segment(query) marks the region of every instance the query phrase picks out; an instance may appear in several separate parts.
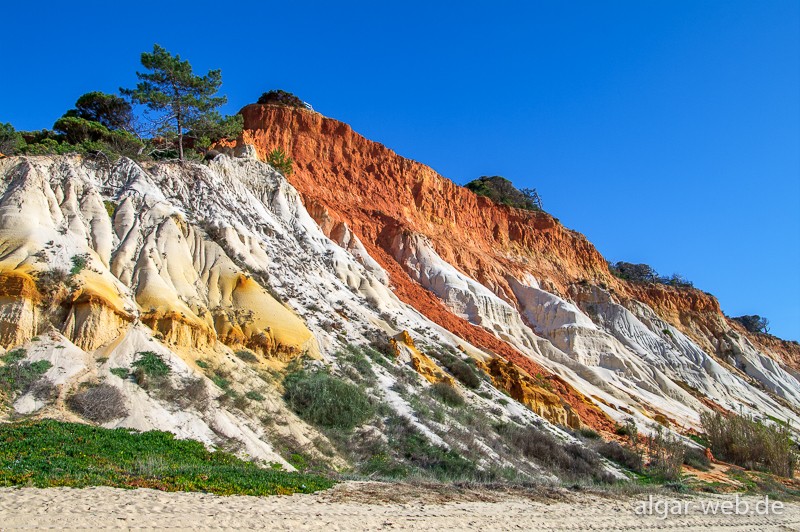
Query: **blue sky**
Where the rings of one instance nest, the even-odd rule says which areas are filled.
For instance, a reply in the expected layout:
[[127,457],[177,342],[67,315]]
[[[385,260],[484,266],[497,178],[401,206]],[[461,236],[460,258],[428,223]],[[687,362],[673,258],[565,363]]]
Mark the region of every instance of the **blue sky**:
[[272,87],[293,91],[324,114],[350,123],[355,130],[433,168],[459,184],[481,175],[503,175],[522,187],[537,187],[547,209],[568,226],[584,233],[608,259],[649,263],[663,274],[680,273],[717,297],[728,315],[757,313],[769,317],[776,335],[800,340],[800,2],[795,0],[735,1],[648,1],[528,2],[336,2],[135,2],[37,2],[34,7],[17,1],[3,7],[3,81],[0,85],[0,120],[25,130],[49,127],[82,93],[134,85],[139,56],[156,42],[190,60],[198,72],[221,67],[231,114]]

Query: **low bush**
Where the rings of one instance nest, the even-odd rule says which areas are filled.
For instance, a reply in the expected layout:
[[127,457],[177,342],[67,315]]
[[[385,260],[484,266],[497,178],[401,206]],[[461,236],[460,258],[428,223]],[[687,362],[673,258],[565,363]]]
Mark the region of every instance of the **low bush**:
[[107,429],[79,424],[43,420],[41,421],[0,425],[0,486],[71,487],[106,486],[126,488],[149,488],[167,491],[195,491],[226,495],[246,495],[261,496],[277,494],[308,493],[330,488],[335,482],[322,477],[261,468],[252,462],[241,460],[228,453],[208,451],[201,442],[177,438],[168,432],[153,431],[140,433],[129,429]]
[[128,412],[123,394],[115,387],[108,384],[100,384],[77,393],[68,398],[66,406],[86,419],[98,423],[103,423],[127,416]]
[[370,361],[359,347],[354,345],[348,345],[345,351],[338,353],[339,365],[347,375],[356,381],[362,381],[368,384],[374,383],[377,378],[373,370]]
[[488,198],[496,203],[522,209],[538,211],[542,211],[542,200],[536,189],[526,188],[519,190],[507,179],[500,176],[483,176],[466,184],[465,187],[477,194]]
[[257,363],[258,359],[256,355],[250,350],[242,349],[244,350],[239,350],[235,351],[235,355],[240,359],[245,362],[252,363]]
[[137,352],[137,358],[132,364],[134,377],[139,385],[146,388],[152,383],[149,381],[157,381],[169,375],[171,370],[161,356],[151,351]]
[[616,426],[615,431],[616,435],[624,436],[628,437],[631,442],[635,444],[638,442],[638,428],[634,419],[632,418],[626,419],[624,424]]
[[70,275],[76,275],[80,273],[87,265],[87,255],[76,255],[71,258],[72,267],[70,270]]
[[600,458],[596,452],[582,445],[562,442],[550,434],[532,426],[522,427],[511,424],[500,426],[500,432],[512,446],[518,449],[526,457],[535,461],[541,465],[548,468],[555,467],[556,471],[562,479],[572,481],[592,479],[603,482],[609,481],[607,474],[604,470]]
[[766,424],[751,417],[733,414],[726,416],[719,413],[702,413],[701,424],[714,455],[721,459],[748,469],[761,470],[789,478],[793,476],[798,460],[797,447],[788,428],[781,424]]
[[688,447],[685,449],[684,464],[700,470],[708,470],[710,466],[710,461],[704,450],[693,447]]
[[615,441],[610,441],[603,443],[596,447],[597,452],[602,456],[636,473],[642,473],[644,470],[644,463],[642,451],[628,447],[623,446]]
[[293,171],[293,159],[286,154],[281,148],[274,148],[268,155],[266,161],[268,164],[285,176],[290,176]]
[[25,360],[27,353],[25,349],[17,349],[11,351],[0,357],[0,361],[4,362],[4,366],[0,366],[0,389],[4,392],[11,398],[18,394],[24,394],[28,392],[42,376],[52,365],[49,361],[43,360],[31,362]]
[[362,389],[322,371],[310,372],[301,370],[287,375],[283,383],[285,391],[284,397],[290,407],[302,418],[311,423],[322,427],[349,431],[367,421],[374,414],[374,409],[368,397]]
[[482,381],[476,370],[460,358],[446,352],[436,352],[431,355],[442,363],[442,364],[456,379],[467,387],[473,389],[480,387]]
[[265,400],[266,398],[260,393],[254,390],[249,391],[244,394],[246,398],[251,400],[260,402]]
[[646,438],[647,455],[649,459],[646,470],[648,474],[662,481],[676,481],[681,479],[686,449],[677,437],[666,431],[658,424],[654,433]]
[[430,387],[430,391],[431,395],[437,398],[446,405],[453,407],[460,407],[465,404],[465,400],[455,387],[448,383],[444,382],[437,382]]
[[56,399],[58,395],[58,388],[53,382],[46,378],[40,378],[31,385],[29,392],[38,400],[46,402],[50,402]]
[[271,90],[262,94],[257,101],[258,104],[262,104],[277,105],[298,108],[305,108],[306,106],[304,102],[297,96],[289,92],[277,89],[279,90]]

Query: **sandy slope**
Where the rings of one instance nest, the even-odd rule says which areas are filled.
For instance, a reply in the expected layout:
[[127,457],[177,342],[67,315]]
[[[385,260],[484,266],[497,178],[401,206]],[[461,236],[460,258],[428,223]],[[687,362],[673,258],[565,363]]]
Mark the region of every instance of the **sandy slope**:
[[[649,530],[676,529],[701,530],[800,530],[800,504],[786,503],[782,515],[759,516],[747,515],[702,515],[698,496],[679,499],[695,509],[687,515],[660,519],[655,516],[642,517],[635,514],[635,506],[649,495],[617,498],[563,491],[503,493],[492,491],[463,490],[456,492],[439,492],[434,489],[391,484],[349,482],[323,494],[283,497],[222,497],[197,493],[167,493],[144,489],[131,491],[111,488],[0,489],[0,530],[52,528],[57,529],[186,529],[355,530],[395,529],[454,530]],[[754,506],[757,498],[743,498]]]

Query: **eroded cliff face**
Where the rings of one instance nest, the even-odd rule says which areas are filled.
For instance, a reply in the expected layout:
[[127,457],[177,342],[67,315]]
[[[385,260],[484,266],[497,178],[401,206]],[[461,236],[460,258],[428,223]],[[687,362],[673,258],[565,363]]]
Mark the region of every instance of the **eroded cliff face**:
[[[498,424],[538,425],[564,442],[574,442],[566,428],[589,426],[610,437],[616,425],[634,420],[644,433],[658,423],[680,434],[698,428],[700,413],[710,410],[745,412],[800,423],[797,345],[748,334],[725,319],[715,298],[696,290],[626,283],[610,274],[605,260],[583,236],[560,225],[551,215],[499,206],[353,132],[348,126],[309,111],[266,106],[247,106],[243,137],[206,163],[136,162],[122,158],[113,165],[72,155],[0,159],[0,346],[27,350],[29,360],[48,360],[54,366],[44,375],[58,388],[58,399],[49,403],[28,392],[12,399],[16,414],[77,418],[64,407],[66,397],[87,383],[106,381],[122,391],[132,412],[108,425],[168,430],[207,442],[232,441],[242,453],[289,465],[274,450],[288,442],[341,466],[341,456],[326,456],[325,436],[290,412],[282,397],[279,373],[299,367],[320,368],[366,389],[372,399],[433,444],[461,452],[467,433],[471,461],[540,474],[542,469],[528,457],[502,454],[494,433],[461,423],[474,414]],[[171,386],[179,388],[197,378],[212,395],[206,405],[189,404],[178,394],[158,395],[121,376],[144,351],[162,355],[174,372]],[[295,158],[295,171],[288,179],[258,159],[277,146]],[[470,416],[433,404],[443,384],[455,388]],[[358,432],[388,442],[391,430],[376,418]],[[469,385],[444,360],[469,365],[479,377]]]
[[[756,408],[786,408],[782,401],[800,399],[789,356],[773,352],[774,348],[730,328],[715,298],[698,290],[628,283],[610,275],[606,261],[583,236],[564,227],[547,213],[525,211],[498,205],[448,181],[428,167],[401,157],[382,145],[363,138],[346,125],[311,111],[251,104],[242,109],[245,130],[237,146],[253,145],[261,158],[274,148],[284,149],[295,161],[294,172],[288,178],[300,193],[307,208],[325,234],[353,254],[367,268],[381,274],[397,296],[437,324],[474,345],[513,364],[527,376],[542,375],[561,378],[561,400],[583,409],[582,419],[601,429],[633,411],[649,420],[667,418],[686,426],[696,425],[698,412],[710,404],[723,409],[735,409],[742,402]],[[702,401],[686,392],[687,383],[704,391]],[[600,291],[588,299],[581,294],[584,284]],[[759,389],[757,401],[747,398],[751,385]]]

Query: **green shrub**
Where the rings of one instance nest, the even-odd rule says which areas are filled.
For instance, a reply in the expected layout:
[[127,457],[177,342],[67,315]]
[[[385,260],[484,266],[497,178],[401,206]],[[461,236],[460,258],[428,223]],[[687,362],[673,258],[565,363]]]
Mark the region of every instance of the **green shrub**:
[[262,104],[277,105],[298,108],[305,108],[306,104],[297,96],[289,92],[282,90],[271,90],[262,94],[257,101],[258,104]]
[[211,377],[212,382],[220,388],[226,391],[230,389],[230,383],[227,379],[220,375],[214,373]]
[[522,209],[540,211],[542,210],[542,201],[536,189],[527,188],[520,190],[514,187],[511,181],[500,176],[483,176],[470,182],[465,185],[466,188],[481,196],[487,197],[496,203]]
[[24,360],[27,354],[26,350],[20,348],[8,352],[0,358],[5,363],[0,368],[0,389],[13,398],[17,394],[23,394],[28,392],[31,388],[52,365],[49,361],[43,360],[33,362],[29,362]]
[[145,375],[149,377],[163,377],[169,375],[171,371],[170,367],[166,364],[161,356],[152,351],[138,352],[139,357],[133,362],[132,367],[138,370]]
[[434,384],[429,388],[432,395],[440,400],[445,404],[452,407],[460,407],[464,405],[465,401],[463,397],[456,388],[449,384],[444,382],[439,382]]
[[622,436],[627,436],[631,442],[635,444],[638,440],[638,429],[635,420],[632,418],[628,418],[623,425],[617,425],[615,429],[615,434]]
[[685,451],[684,460],[684,464],[703,471],[708,470],[710,466],[710,460],[703,450],[692,447],[687,447]]
[[601,435],[590,427],[582,427],[578,430],[578,434],[586,439],[597,440],[601,439]]
[[138,357],[132,364],[133,371],[132,373],[136,381],[142,388],[147,389],[154,387],[163,387],[165,379],[171,372],[170,367],[166,364],[161,356],[151,351],[147,351],[137,353]]
[[715,456],[724,460],[748,469],[769,471],[774,474],[792,478],[797,464],[797,445],[792,441],[790,430],[782,424],[766,424],[751,417],[732,414],[727,416],[717,413],[701,413],[701,424]]
[[432,353],[432,356],[438,360],[456,379],[467,387],[473,389],[480,387],[482,381],[476,370],[460,358],[444,351]]
[[237,357],[245,362],[252,363],[257,363],[258,359],[256,355],[251,351],[245,349],[243,350],[238,350],[234,352]]
[[286,154],[281,148],[274,149],[268,154],[266,162],[282,174],[282,175],[287,176],[291,175],[293,171],[293,159]]
[[265,400],[264,396],[258,392],[254,390],[253,390],[246,392],[245,396],[246,398],[254,401],[258,401],[260,402]]
[[339,365],[354,381],[363,381],[372,384],[377,378],[373,370],[370,362],[359,347],[352,345],[348,345],[345,351],[337,354],[339,361]]
[[176,438],[171,433],[157,431],[139,432],[123,428],[111,430],[80,424],[44,420],[13,424],[0,424],[0,486],[70,487],[107,486],[126,488],[151,488],[166,491],[196,491],[225,495],[247,495],[260,496],[277,494],[308,493],[331,487],[335,482],[322,477],[260,468],[255,463],[241,460],[228,453],[208,451],[201,442]]
[[70,275],[77,275],[86,267],[87,263],[87,255],[76,255],[71,258],[72,267],[70,270]]
[[110,372],[115,375],[122,379],[126,379],[129,377],[130,373],[128,369],[120,367],[110,368]]
[[511,446],[517,449],[527,458],[533,460],[544,467],[556,470],[557,474],[564,480],[574,481],[591,479],[602,482],[609,482],[610,478],[604,470],[599,455],[594,451],[582,445],[562,442],[549,433],[534,426],[523,427],[513,424],[505,424],[498,427],[498,431]]
[[664,430],[661,425],[657,425],[655,434],[648,436],[646,440],[647,452],[649,459],[647,466],[647,473],[661,481],[676,481],[681,479],[686,449],[677,437]]
[[289,405],[301,418],[315,425],[349,431],[367,421],[374,413],[373,407],[366,394],[358,387],[321,371],[313,372],[300,371],[288,374],[284,380],[284,397]]
[[25,141],[21,134],[9,123],[0,123],[0,153],[8,156],[16,154],[20,148],[25,146]]
[[115,213],[118,206],[113,202],[106,200],[103,202],[107,213],[109,217],[113,220],[114,214]]

